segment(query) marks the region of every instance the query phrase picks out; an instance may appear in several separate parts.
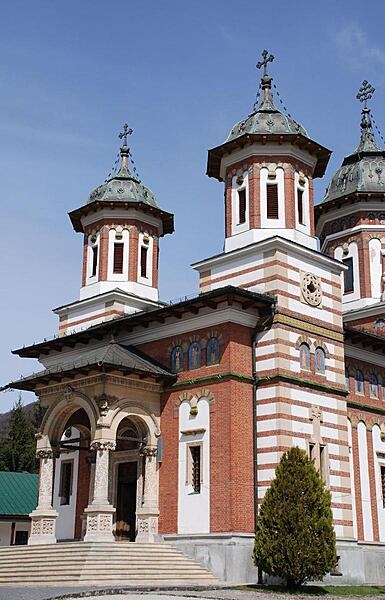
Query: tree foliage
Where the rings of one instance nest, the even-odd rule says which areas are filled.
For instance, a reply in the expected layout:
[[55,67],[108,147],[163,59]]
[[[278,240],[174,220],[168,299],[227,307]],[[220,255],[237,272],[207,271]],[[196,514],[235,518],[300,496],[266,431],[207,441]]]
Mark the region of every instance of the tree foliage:
[[[36,425],[26,412],[22,404],[21,395],[13,407],[8,425],[8,429],[6,434],[0,441],[0,470],[13,471],[25,471],[33,473],[38,471],[38,463],[35,456],[36,443],[35,439]],[[37,412],[32,418],[37,421],[40,415]]]
[[287,587],[292,588],[312,580],[320,580],[336,565],[335,535],[332,523],[331,496],[314,465],[303,451],[295,447],[283,455],[276,469],[276,475],[263,500],[257,525],[253,558],[256,565],[269,575],[276,576],[286,580]]

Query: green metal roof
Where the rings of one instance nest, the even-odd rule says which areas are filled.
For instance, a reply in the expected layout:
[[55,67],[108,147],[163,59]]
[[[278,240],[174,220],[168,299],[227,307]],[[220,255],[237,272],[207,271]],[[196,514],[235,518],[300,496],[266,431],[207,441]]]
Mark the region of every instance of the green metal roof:
[[36,508],[38,488],[38,475],[22,472],[5,472],[0,472],[0,517],[6,515],[27,515]]

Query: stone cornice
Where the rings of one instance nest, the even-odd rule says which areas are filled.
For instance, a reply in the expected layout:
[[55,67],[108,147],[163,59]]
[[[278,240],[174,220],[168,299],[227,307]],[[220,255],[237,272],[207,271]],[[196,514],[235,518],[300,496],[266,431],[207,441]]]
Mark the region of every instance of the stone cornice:
[[342,332],[336,331],[325,326],[322,326],[307,322],[302,319],[291,316],[277,311],[274,316],[273,324],[280,324],[303,331],[309,333],[325,337],[331,340],[343,343],[344,339],[344,336]]
[[283,373],[278,373],[270,376],[264,376],[260,378],[257,377],[257,385],[262,386],[280,383],[289,383],[297,386],[317,390],[329,394],[343,396],[347,396],[349,392],[345,389],[334,385],[330,382],[321,383],[306,379],[302,379]]
[[[156,384],[152,382],[125,377],[107,374],[102,374],[83,378],[75,379],[71,382],[76,388],[76,390],[85,388],[99,384],[113,384],[132,389],[138,389],[160,393],[164,387],[160,384]],[[68,386],[68,382],[51,385],[36,390],[36,394],[41,398],[42,398],[51,394],[59,394],[64,392]]]

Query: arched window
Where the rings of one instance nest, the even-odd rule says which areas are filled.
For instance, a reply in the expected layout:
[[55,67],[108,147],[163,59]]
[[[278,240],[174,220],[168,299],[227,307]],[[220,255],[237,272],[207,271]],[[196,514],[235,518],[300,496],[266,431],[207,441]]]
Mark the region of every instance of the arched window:
[[201,347],[199,343],[197,342],[192,342],[190,345],[188,352],[188,367],[190,370],[198,368],[201,366]]
[[318,373],[325,373],[325,359],[326,357],[325,352],[321,347],[317,347],[315,350],[314,356],[315,366],[315,372]]
[[350,372],[348,367],[345,367],[345,385],[348,391],[350,388]]
[[213,337],[208,340],[206,347],[206,364],[209,365],[217,364],[219,362],[220,352],[220,347],[218,339],[215,337]]
[[183,370],[184,366],[184,353],[182,347],[179,345],[174,347],[171,353],[170,362],[170,367],[172,372],[177,373]]
[[355,392],[359,394],[363,394],[364,392],[364,378],[363,373],[361,370],[357,369],[355,371]]
[[378,383],[378,379],[376,375],[373,373],[370,374],[369,382],[370,396],[377,398],[379,397]]
[[301,369],[310,370],[310,350],[309,346],[305,343],[302,343],[299,348],[300,367]]

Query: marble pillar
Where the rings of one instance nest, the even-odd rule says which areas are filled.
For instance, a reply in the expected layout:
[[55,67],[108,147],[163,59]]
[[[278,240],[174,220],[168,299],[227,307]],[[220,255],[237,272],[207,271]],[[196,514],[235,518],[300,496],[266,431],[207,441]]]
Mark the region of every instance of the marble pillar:
[[138,530],[135,542],[155,542],[159,541],[158,530],[158,519],[159,515],[158,500],[158,485],[157,462],[156,458],[157,454],[157,448],[149,446],[144,448],[142,452],[145,463],[144,501],[142,506],[137,511]]
[[52,501],[54,466],[54,455],[53,451],[49,449],[37,451],[37,456],[40,460],[39,490],[38,491],[38,504],[35,510],[30,513],[31,521],[31,534],[28,541],[28,545],[49,544],[56,543],[55,525],[58,514],[53,508]]
[[113,517],[116,509],[109,503],[108,492],[109,470],[109,452],[115,450],[115,442],[109,441],[94,441],[89,448],[96,452],[96,457],[93,482],[93,493],[89,496],[93,498],[84,512],[86,516],[86,529],[84,541],[114,541],[113,530]]

